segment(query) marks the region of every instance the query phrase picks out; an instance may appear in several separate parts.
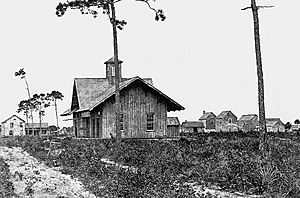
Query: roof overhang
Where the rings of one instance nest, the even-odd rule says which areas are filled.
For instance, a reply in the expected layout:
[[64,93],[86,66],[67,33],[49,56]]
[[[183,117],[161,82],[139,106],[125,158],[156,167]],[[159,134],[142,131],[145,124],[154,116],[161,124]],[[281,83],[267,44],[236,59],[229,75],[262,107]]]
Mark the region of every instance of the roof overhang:
[[71,108],[63,112],[60,116],[68,116],[73,114],[73,113],[77,111],[76,109],[72,110],[71,109]]

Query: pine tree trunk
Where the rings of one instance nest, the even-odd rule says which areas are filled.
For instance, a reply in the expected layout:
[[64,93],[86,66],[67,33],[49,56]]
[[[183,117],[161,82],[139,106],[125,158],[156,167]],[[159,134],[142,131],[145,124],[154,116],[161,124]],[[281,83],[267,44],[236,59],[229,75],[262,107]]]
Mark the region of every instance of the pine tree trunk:
[[56,116],[57,128],[58,129],[59,129],[58,116],[57,108],[57,104],[56,99],[54,99],[54,103]]
[[259,115],[259,121],[260,141],[260,147],[262,150],[265,146],[266,138],[266,124],[265,115],[264,94],[264,85],[263,76],[262,61],[260,43],[259,27],[258,8],[255,0],[251,0],[251,6],[253,15],[254,25],[254,33],[255,43],[256,61],[257,67],[258,87],[258,95]]
[[118,142],[121,140],[120,121],[120,107],[121,109],[120,102],[120,92],[119,88],[120,78],[120,72],[118,54],[118,50],[117,33],[116,20],[115,7],[113,1],[111,1],[111,5],[112,19],[111,24],[112,22],[113,32],[113,41],[114,53],[115,71],[115,106],[116,128],[116,138]]
[[[26,79],[26,76],[24,76],[24,78],[25,82],[28,95],[29,101],[31,97],[31,96],[28,83]],[[30,114],[32,126],[32,134],[34,134],[33,123],[34,121],[32,120],[34,120],[32,111],[34,110],[30,109]],[[29,128],[28,131],[29,133]]]
[[26,119],[26,121],[24,129],[25,129],[25,135],[29,135],[26,133],[26,124],[28,127],[28,112],[25,113]]
[[38,136],[42,134],[42,126],[41,128],[42,116],[41,108],[40,106],[39,115],[39,133],[37,134]]

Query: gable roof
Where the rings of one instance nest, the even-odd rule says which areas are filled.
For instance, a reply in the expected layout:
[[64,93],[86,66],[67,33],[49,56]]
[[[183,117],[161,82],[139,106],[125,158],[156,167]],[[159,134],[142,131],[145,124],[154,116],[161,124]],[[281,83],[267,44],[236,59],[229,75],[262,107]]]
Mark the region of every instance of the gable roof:
[[[112,57],[108,60],[105,62],[103,63],[105,64],[109,64],[107,63],[113,64],[115,60],[115,57],[114,56]],[[118,60],[119,65],[121,63],[123,63],[123,61],[119,59]]]
[[209,116],[213,115],[211,116],[216,117],[216,115],[212,112],[206,112],[198,119],[201,120],[207,120],[205,119],[209,118]]
[[[76,88],[79,106],[79,109],[76,110],[76,112],[85,111],[90,111],[111,97],[115,94],[115,86],[108,83],[108,80],[103,78],[76,78],[74,81]],[[172,99],[170,98],[152,85],[152,79],[147,78],[143,79],[137,76],[136,77],[127,79],[122,79],[122,82],[120,84],[120,91],[134,82],[138,81],[142,83],[164,98],[168,101],[168,111],[184,110],[184,107],[183,107]],[[71,110],[66,113],[71,113]],[[61,115],[66,115],[65,113]]]
[[198,121],[186,121],[182,123],[182,127],[186,128],[195,127],[200,128],[204,128],[204,124],[202,122]]
[[167,117],[167,126],[179,126],[180,124],[178,117]]
[[75,90],[77,94],[77,99],[79,107],[79,110],[84,110],[88,109],[93,98],[95,98],[98,94],[103,92],[112,86],[106,78],[75,78],[74,80],[74,84]]
[[271,127],[279,124],[280,125],[284,125],[282,121],[281,122],[280,118],[266,118],[266,126],[267,126]]
[[[79,111],[91,110],[90,108],[97,104],[97,99],[101,98],[105,93],[108,93],[108,90],[114,90],[114,85],[110,84],[107,78],[75,78],[74,81],[75,90],[76,90],[79,109],[75,109]],[[121,91],[121,86],[126,82],[127,82],[132,79],[124,78],[122,78],[122,82],[120,84],[120,89]],[[150,78],[145,78],[144,81],[150,84],[152,84],[152,79]]]
[[[40,128],[40,124],[38,123],[26,123],[25,126],[25,128],[30,128],[30,129],[34,128],[39,129]],[[48,123],[42,122],[41,124],[41,128],[48,128],[48,126],[49,128]]]
[[22,121],[25,122],[23,119],[18,116],[14,114],[14,115],[11,116],[2,122],[0,123],[4,123],[13,117],[16,117]]
[[249,114],[247,115],[242,115],[240,119],[237,121],[249,121],[258,116],[255,114]]
[[222,111],[217,117],[217,118],[221,118],[221,119],[227,116],[228,113],[229,115],[229,113],[235,116],[231,111]]

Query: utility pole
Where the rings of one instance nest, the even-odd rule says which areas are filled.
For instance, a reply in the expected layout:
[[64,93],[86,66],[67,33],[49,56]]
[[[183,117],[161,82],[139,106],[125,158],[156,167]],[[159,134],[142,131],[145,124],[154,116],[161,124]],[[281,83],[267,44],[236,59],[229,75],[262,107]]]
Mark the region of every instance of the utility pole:
[[274,6],[257,6],[256,4],[256,0],[251,0],[251,7],[247,7],[242,9],[243,10],[250,9],[252,10],[254,25],[254,34],[255,46],[256,62],[257,68],[258,88],[258,96],[259,116],[259,128],[260,136],[259,141],[260,139],[260,144],[259,146],[261,150],[264,149],[266,141],[266,132],[267,134],[266,127],[265,111],[264,96],[264,85],[263,74],[262,63],[261,46],[260,42],[259,25],[258,9],[261,8],[265,8],[272,7]]

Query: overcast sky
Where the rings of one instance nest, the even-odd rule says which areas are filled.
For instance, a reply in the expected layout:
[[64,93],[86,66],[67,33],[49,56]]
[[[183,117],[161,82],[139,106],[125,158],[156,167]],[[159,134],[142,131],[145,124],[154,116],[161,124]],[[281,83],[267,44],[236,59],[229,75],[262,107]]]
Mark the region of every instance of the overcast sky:
[[[123,63],[123,77],[152,77],[156,87],[186,108],[184,111],[171,113],[170,116],[179,116],[181,122],[185,120],[197,120],[202,114],[202,110],[213,111],[216,115],[225,110],[231,110],[239,117],[243,114],[258,113],[256,65],[255,61],[252,14],[250,10],[242,11],[240,9],[250,5],[250,0],[211,0],[207,1],[195,0],[184,1],[180,0],[158,0],[152,6],[164,9],[167,19],[163,22],[154,21],[154,14],[145,4],[131,0],[124,0],[116,5],[118,19],[125,19],[128,23],[123,30],[118,32],[119,40],[119,56]],[[95,19],[91,16],[83,15],[77,10],[68,11],[61,19],[55,15],[55,8],[59,0],[17,0],[1,2],[0,15],[0,89],[1,93],[0,104],[0,122],[16,113],[17,105],[21,99],[28,99],[24,81],[14,76],[14,72],[21,68],[25,68],[31,93],[46,93],[56,89],[65,95],[63,102],[59,102],[59,114],[70,107],[73,81],[74,77],[105,77],[105,67],[104,62],[113,56],[112,39],[112,29],[105,15],[100,15]],[[299,51],[300,41],[300,22],[300,0],[288,0],[266,1],[258,0],[258,5],[275,5],[273,9],[263,9],[259,11],[265,88],[266,117],[280,117],[283,122],[292,121],[300,117],[299,85],[300,67]],[[45,121],[55,125],[54,107],[46,110]],[[70,122],[63,122],[60,117],[60,126],[70,125]]]

